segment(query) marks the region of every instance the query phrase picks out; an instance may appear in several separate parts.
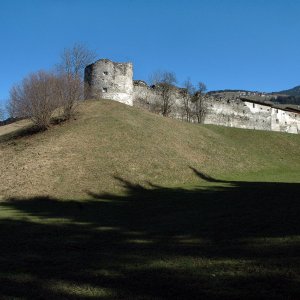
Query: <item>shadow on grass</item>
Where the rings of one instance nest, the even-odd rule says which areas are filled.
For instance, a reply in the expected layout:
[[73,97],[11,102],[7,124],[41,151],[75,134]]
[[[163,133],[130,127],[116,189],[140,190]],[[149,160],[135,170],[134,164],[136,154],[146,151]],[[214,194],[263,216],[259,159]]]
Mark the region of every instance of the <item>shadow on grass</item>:
[[0,208],[4,216],[14,210],[15,216],[1,219],[0,223],[0,296],[9,299],[16,297],[27,299],[193,299],[299,299],[300,243],[299,201],[300,184],[255,182],[222,182],[194,170],[199,177],[211,182],[190,190],[177,188],[166,188],[152,185],[148,188],[136,185],[121,178],[115,178],[127,189],[124,195],[88,193],[90,197],[83,201],[64,201],[47,197],[40,197],[29,199],[11,199],[1,204]]
[[22,138],[31,136],[39,133],[44,131],[46,130],[41,130],[41,129],[33,125],[29,125],[24,127],[23,127],[12,132],[7,133],[0,136],[0,143],[3,142],[14,142],[14,140]]
[[[8,133],[1,135],[0,136],[0,143],[3,142],[10,142],[15,143],[15,140],[32,136],[46,131],[48,129],[44,128],[41,128],[35,125],[28,125],[26,126],[20,126],[20,128]],[[50,125],[52,126],[56,126],[61,125],[67,121],[69,121],[68,120],[62,117],[53,117],[51,120]]]

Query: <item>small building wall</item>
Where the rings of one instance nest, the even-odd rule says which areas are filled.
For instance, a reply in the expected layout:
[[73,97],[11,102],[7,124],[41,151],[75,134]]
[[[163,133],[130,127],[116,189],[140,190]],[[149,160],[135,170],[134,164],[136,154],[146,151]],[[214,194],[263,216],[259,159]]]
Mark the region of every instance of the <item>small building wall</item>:
[[262,130],[271,130],[271,118],[270,111],[265,107],[260,106],[255,104],[255,107],[253,107],[252,103],[248,103],[240,100],[241,99],[219,99],[214,97],[210,97],[210,98],[206,100],[206,104],[207,112],[204,121],[205,124],[212,124],[225,126],[232,127],[253,129]]
[[100,99],[109,99],[113,100],[129,105],[133,105],[133,68],[132,63],[118,63],[105,59],[101,59],[90,65],[85,68],[85,75],[84,79],[85,83],[85,99],[91,98]]
[[300,133],[300,114],[290,111],[283,110],[275,108],[272,108],[272,130],[275,131],[279,131],[291,133]]

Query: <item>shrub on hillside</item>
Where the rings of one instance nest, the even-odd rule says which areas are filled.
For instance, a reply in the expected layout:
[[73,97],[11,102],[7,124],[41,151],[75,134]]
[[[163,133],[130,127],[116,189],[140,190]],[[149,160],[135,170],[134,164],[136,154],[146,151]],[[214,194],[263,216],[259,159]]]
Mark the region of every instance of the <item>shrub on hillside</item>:
[[76,107],[78,103],[82,98],[83,91],[81,79],[79,77],[75,76],[75,77],[65,73],[66,74],[62,74],[57,77],[57,97],[59,105],[62,109],[63,113],[63,118],[66,120],[70,119],[73,115],[75,111]]
[[24,78],[22,82],[13,86],[10,91],[9,110],[10,115],[15,118],[30,118],[39,129],[46,129],[49,125],[54,111],[58,108],[59,104],[57,93],[58,78],[50,72],[40,71],[39,72],[33,73]]
[[81,92],[82,90],[80,78],[70,76],[67,74],[63,74],[57,75],[51,72],[39,71],[40,72],[33,73],[24,78],[22,82],[13,86],[10,91],[10,98],[8,108],[10,116],[14,118],[30,118],[37,127],[42,130],[46,129],[49,127],[51,119],[55,110],[61,108],[63,113],[63,117],[65,120],[70,118],[73,114],[76,106],[76,104],[81,97]]
[[[1,122],[4,118],[4,111],[0,105],[0,120]],[[1,102],[0,104],[1,106]]]

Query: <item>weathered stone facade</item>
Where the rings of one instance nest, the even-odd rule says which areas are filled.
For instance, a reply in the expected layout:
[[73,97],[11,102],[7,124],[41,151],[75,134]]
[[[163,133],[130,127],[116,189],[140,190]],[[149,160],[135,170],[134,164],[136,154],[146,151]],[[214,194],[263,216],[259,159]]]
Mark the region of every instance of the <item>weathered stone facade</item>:
[[232,127],[253,129],[264,130],[271,130],[271,108],[267,106],[261,105],[254,103],[242,101],[241,99],[230,99],[216,98],[212,96],[212,97],[207,98],[207,111],[204,122],[207,124],[214,124]]
[[[157,113],[160,109],[161,100],[160,102],[162,92],[159,85],[148,86],[147,83],[141,80],[134,80],[133,97],[133,104],[136,106],[140,106]],[[173,86],[171,90],[171,94],[172,110],[170,117],[177,118],[182,118],[181,109],[182,89],[177,87]]]
[[132,105],[133,95],[133,68],[132,63],[119,63],[113,62],[107,59],[101,59],[90,65],[85,68],[85,98],[96,98],[109,99],[117,101],[124,103],[128,105]]
[[[212,94],[207,94],[204,101],[206,112],[202,123],[249,129],[279,131],[291,133],[300,133],[300,110],[289,108],[282,109],[271,103],[256,101],[248,98],[243,98],[243,94],[236,97],[225,97],[224,95]],[[161,92],[158,86],[148,86],[146,82],[139,80],[133,81],[132,63],[115,63],[105,59],[102,59],[86,67],[85,72],[86,98],[102,98],[115,100],[130,105],[138,104],[138,105],[155,112],[160,112],[160,102]],[[181,88],[174,87],[171,94],[173,106],[170,116],[176,118],[183,120],[185,112],[183,108],[183,93]],[[190,120],[196,121],[195,117]]]
[[248,99],[239,98],[231,100],[225,99],[220,99],[213,97],[208,97],[206,101],[207,112],[206,113],[204,123],[207,124],[212,124],[240,128],[259,130],[265,130],[278,131],[292,133],[300,133],[300,111],[287,108],[288,109],[282,109],[270,104],[262,103]]

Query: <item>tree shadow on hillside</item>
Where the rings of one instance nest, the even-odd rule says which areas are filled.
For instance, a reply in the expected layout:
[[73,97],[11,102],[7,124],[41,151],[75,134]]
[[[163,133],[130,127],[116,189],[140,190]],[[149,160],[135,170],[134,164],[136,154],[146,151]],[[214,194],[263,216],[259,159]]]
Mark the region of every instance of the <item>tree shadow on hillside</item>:
[[[15,143],[17,140],[39,134],[44,132],[48,129],[44,128],[41,128],[33,124],[25,126],[24,125],[20,125],[19,124],[20,128],[2,135],[0,135],[0,143],[7,142]],[[54,117],[51,119],[50,126],[56,126],[61,125],[66,122],[69,121],[64,118],[59,116],[60,117]]]
[[39,133],[43,131],[39,129],[39,128],[33,125],[29,125],[24,127],[22,125],[21,128],[11,132],[4,134],[0,136],[0,143],[3,142],[15,142],[13,141],[21,138],[25,138]]
[[299,298],[300,244],[299,200],[300,184],[291,183],[241,182],[223,182],[194,169],[198,177],[215,184],[200,186],[191,190],[176,188],[168,188],[152,185],[148,189],[120,178],[114,178],[127,189],[124,195],[88,193],[90,197],[84,201],[62,200],[46,197],[39,197],[28,199],[11,199],[0,204],[0,208],[3,214],[12,209],[17,211],[15,218],[0,218],[0,267],[0,295],[9,299],[16,297],[31,299],[45,298],[50,299],[206,299],[266,299]]

